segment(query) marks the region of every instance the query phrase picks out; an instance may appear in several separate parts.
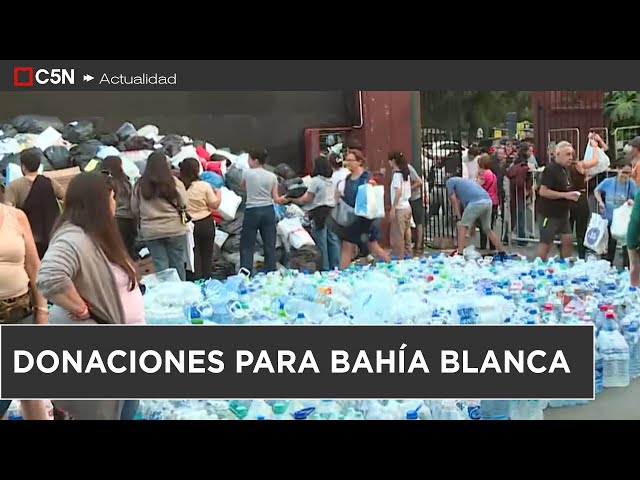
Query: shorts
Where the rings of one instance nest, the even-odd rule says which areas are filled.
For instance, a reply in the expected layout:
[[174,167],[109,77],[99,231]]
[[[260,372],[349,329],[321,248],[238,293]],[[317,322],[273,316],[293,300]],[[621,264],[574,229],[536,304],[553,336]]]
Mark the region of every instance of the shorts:
[[410,200],[410,204],[413,218],[415,225],[423,225],[425,221],[425,207],[421,198],[414,200]]
[[345,227],[337,224],[332,217],[328,217],[327,221],[335,232],[339,239],[355,245],[365,245],[370,242],[378,241],[381,237],[380,219],[370,220],[363,217],[356,217],[354,221]]
[[567,213],[566,217],[559,218],[555,217],[547,217],[549,218],[541,217],[539,218],[540,232],[540,242],[544,244],[551,244],[557,236],[568,235],[572,235],[572,231],[569,219],[569,215]]
[[482,231],[485,232],[491,229],[491,220],[493,207],[491,202],[473,202],[475,203],[470,203],[464,207],[464,210],[462,215],[461,224],[466,227],[473,228],[477,223],[480,224]]

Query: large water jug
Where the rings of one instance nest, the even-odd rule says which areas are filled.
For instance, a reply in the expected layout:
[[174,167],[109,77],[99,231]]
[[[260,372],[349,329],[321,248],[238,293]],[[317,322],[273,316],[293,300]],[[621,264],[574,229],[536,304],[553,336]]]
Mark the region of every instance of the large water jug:
[[621,387],[625,387],[630,384],[629,363],[629,347],[624,337],[620,332],[612,311],[607,312],[606,319],[598,336],[598,347],[603,358],[604,371],[603,376],[603,384],[605,388]]

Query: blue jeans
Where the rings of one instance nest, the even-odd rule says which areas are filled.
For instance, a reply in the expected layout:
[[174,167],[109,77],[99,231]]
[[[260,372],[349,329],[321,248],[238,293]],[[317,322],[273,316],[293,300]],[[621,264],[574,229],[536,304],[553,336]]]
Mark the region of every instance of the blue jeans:
[[264,265],[267,272],[276,270],[276,218],[273,205],[269,206],[249,208],[245,210],[240,242],[240,261],[241,267],[246,268],[248,271],[253,272],[254,260],[254,255],[258,230],[260,232],[263,244],[264,256]]
[[153,259],[155,270],[158,272],[171,268],[175,268],[182,282],[186,280],[186,257],[187,235],[181,235],[179,236],[169,237],[146,241],[145,243]]
[[313,239],[320,250],[322,257],[322,271],[328,271],[333,270],[340,267],[341,243],[337,235],[329,225],[326,222],[323,229],[318,229],[312,228],[311,233]]

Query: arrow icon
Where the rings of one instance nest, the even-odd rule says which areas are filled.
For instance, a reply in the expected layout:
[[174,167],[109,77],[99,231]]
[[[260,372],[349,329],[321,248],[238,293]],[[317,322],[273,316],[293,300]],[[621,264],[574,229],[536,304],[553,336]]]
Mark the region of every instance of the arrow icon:
[[83,80],[86,82],[90,81],[94,79],[94,77],[88,74],[86,74],[83,76]]

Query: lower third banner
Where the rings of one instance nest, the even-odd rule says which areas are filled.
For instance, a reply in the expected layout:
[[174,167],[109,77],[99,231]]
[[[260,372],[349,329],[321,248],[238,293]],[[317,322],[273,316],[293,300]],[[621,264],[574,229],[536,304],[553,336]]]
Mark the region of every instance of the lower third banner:
[[0,326],[0,398],[13,399],[388,399],[592,399],[594,395],[594,339],[592,326],[91,326],[16,326]]

